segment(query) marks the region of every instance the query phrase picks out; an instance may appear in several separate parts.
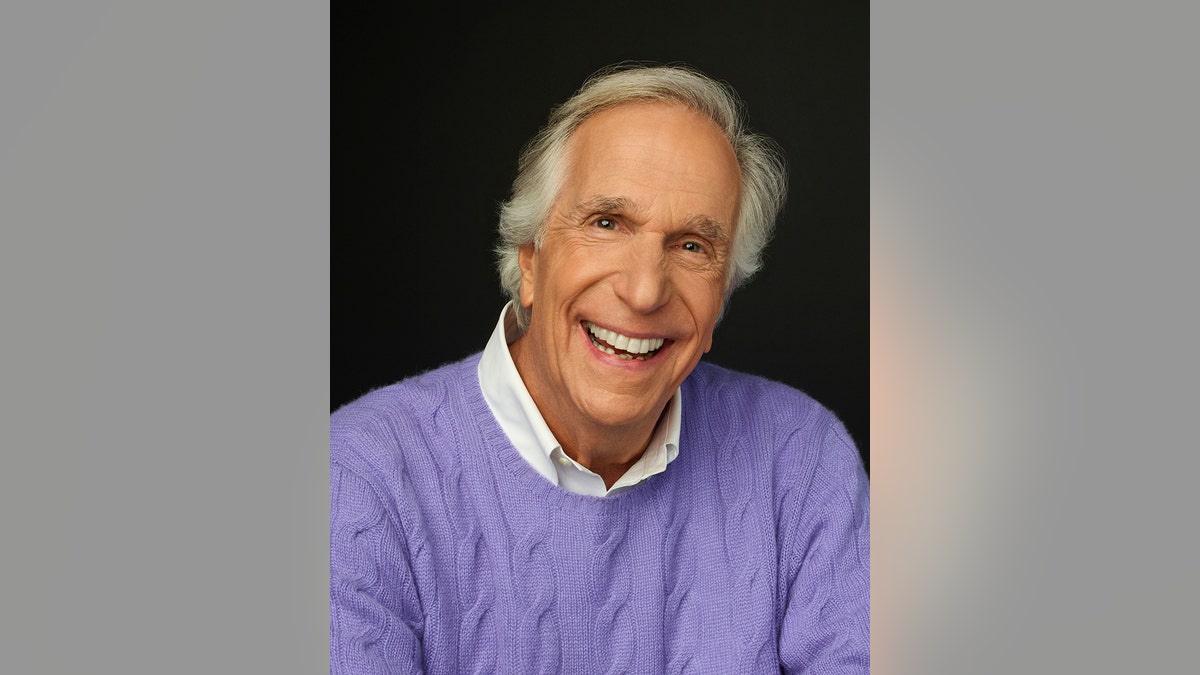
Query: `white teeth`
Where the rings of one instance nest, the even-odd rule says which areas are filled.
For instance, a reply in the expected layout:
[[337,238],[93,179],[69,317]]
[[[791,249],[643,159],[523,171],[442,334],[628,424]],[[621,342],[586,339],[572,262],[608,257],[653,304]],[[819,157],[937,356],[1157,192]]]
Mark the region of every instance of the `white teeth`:
[[[647,354],[660,348],[666,340],[662,338],[648,338],[642,339],[632,338],[598,326],[590,322],[584,322],[596,340],[602,340],[605,344],[597,344],[600,348],[610,354],[614,353],[609,347],[635,354]],[[638,360],[644,360],[645,356],[639,356]]]

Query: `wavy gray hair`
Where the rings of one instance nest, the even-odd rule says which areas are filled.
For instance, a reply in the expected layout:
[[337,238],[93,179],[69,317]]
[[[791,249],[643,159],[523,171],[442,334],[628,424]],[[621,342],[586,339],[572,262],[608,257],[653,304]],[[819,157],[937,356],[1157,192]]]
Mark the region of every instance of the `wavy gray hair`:
[[540,247],[551,208],[565,179],[567,148],[572,133],[587,118],[603,110],[630,102],[661,101],[678,103],[713,120],[720,127],[733,148],[741,171],[741,197],[731,250],[731,269],[727,277],[725,299],[761,267],[763,250],[771,236],[777,216],[786,198],[786,170],[783,157],[774,141],[746,129],[742,103],[732,88],[686,66],[649,66],[637,64],[622,64],[605,68],[592,75],[573,96],[552,111],[548,121],[522,151],[510,199],[501,204],[498,227],[501,240],[496,250],[501,286],[515,302],[518,325],[523,329],[528,326],[531,312],[520,304],[521,273],[518,262],[519,248],[531,244]]

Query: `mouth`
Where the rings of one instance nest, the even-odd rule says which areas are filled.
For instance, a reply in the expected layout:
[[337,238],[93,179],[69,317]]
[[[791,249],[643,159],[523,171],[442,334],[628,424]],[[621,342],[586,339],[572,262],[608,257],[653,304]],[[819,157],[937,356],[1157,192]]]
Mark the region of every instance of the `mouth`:
[[632,338],[599,326],[589,321],[584,321],[582,324],[589,336],[593,344],[598,350],[621,359],[643,361],[653,358],[662,348],[669,341],[664,338]]

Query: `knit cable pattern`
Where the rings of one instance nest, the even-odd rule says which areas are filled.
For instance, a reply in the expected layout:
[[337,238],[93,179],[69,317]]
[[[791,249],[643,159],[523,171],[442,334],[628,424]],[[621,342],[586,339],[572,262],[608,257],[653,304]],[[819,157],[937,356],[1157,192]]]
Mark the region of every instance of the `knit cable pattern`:
[[806,396],[782,385],[701,364],[684,384],[680,455],[665,472],[620,495],[603,499],[573,494],[550,483],[525,462],[496,423],[477,388],[477,356],[375,392],[337,411],[331,418],[331,670],[335,672],[686,673],[867,673],[868,507],[865,476],[840,422]]

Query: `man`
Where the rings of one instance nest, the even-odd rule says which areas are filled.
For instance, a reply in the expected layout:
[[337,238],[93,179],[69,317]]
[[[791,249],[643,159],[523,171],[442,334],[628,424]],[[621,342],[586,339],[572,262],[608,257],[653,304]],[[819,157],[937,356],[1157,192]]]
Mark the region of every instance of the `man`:
[[866,673],[868,668],[868,486],[854,445],[835,416],[793,388],[701,363],[729,293],[756,270],[786,189],[782,165],[769,142],[744,130],[733,92],[690,68],[628,67],[601,72],[556,111],[523,153],[511,199],[501,209],[500,280],[512,297],[483,353],[369,394],[337,411],[331,418],[331,666],[333,672],[565,672]]

